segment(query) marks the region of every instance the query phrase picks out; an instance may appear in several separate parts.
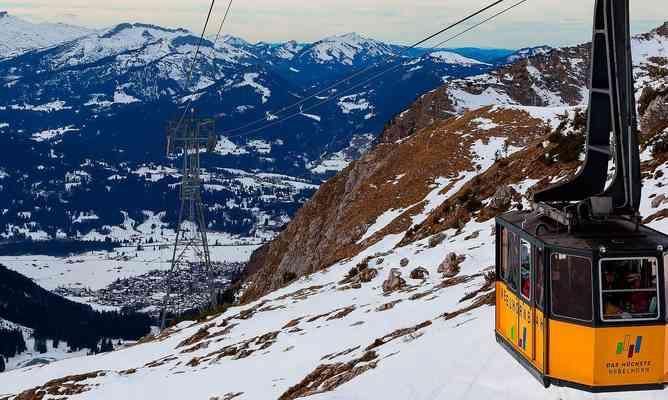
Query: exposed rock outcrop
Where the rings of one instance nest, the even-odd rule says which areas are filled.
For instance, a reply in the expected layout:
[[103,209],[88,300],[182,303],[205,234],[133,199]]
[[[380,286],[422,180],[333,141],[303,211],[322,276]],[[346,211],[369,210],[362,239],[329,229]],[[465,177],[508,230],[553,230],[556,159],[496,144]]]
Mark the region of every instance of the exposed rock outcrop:
[[331,391],[343,384],[351,380],[367,371],[376,367],[378,362],[376,360],[378,357],[375,352],[369,351],[359,358],[345,363],[322,364],[304,378],[301,382],[287,390],[284,394],[279,397],[279,400],[291,400]]
[[422,267],[418,267],[411,271],[410,276],[411,279],[419,279],[421,280],[426,279],[429,275],[429,271],[426,269]]
[[387,280],[384,281],[382,286],[385,293],[389,293],[400,289],[405,286],[406,282],[401,276],[401,270],[394,268],[390,270]]
[[661,205],[666,201],[666,196],[663,194],[661,194],[652,199],[651,203],[651,207],[653,208],[657,208]]
[[492,198],[489,206],[497,210],[505,210],[509,209],[512,201],[513,195],[510,187],[503,185],[505,186],[500,186],[494,194]]
[[[651,135],[668,128],[668,96],[668,74],[666,77],[666,86],[661,90],[656,90],[648,87],[644,89],[639,101],[639,111],[641,116],[640,121],[641,130],[644,135]],[[666,69],[668,72],[668,57],[666,60],[667,65]]]
[[451,278],[457,275],[460,271],[460,265],[464,260],[466,256],[459,256],[454,253],[449,253],[444,260],[439,266],[437,272],[442,273],[444,278]]

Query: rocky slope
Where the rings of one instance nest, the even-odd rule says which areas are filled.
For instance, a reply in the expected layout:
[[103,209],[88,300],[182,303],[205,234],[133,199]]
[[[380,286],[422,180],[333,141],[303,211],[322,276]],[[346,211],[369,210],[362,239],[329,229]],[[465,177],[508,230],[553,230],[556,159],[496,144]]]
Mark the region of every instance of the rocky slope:
[[[579,400],[591,398],[589,394],[554,386],[547,391],[498,346],[492,337],[493,299],[489,268],[493,263],[492,214],[524,203],[525,192],[538,182],[555,179],[576,167],[577,162],[552,164],[545,157],[558,143],[543,143],[544,134],[557,128],[564,135],[576,134],[581,125],[577,109],[498,106],[479,109],[450,120],[439,122],[397,143],[382,145],[344,171],[329,192],[319,191],[310,207],[321,204],[323,216],[310,231],[327,230],[320,243],[307,242],[300,246],[278,241],[289,253],[308,246],[320,246],[319,263],[329,263],[324,270],[299,277],[283,275],[291,284],[244,306],[230,308],[219,316],[184,322],[134,346],[98,356],[69,359],[41,367],[26,368],[0,374],[0,399],[112,399],[121,398],[204,399],[294,399],[306,397],[322,400],[367,398],[454,399],[476,399],[509,395],[517,399]],[[646,200],[642,206],[643,215],[666,210],[666,202],[659,197],[668,181],[668,155],[652,145],[643,152]],[[660,399],[662,392],[641,392],[599,396],[605,399]],[[308,226],[307,217],[317,218],[319,214],[308,206],[290,226]],[[660,214],[650,225],[666,232],[668,223]],[[460,152],[448,151],[447,143],[458,139],[465,144]],[[296,243],[309,237],[288,228]],[[496,188],[508,184],[508,196],[496,194]],[[372,161],[386,165],[386,169],[374,168]],[[359,213],[342,209],[340,202]],[[325,229],[324,220],[336,229]]]
[[[495,70],[487,74],[449,82],[437,89],[420,97],[411,107],[395,118],[384,132],[382,140],[390,142],[411,134],[437,120],[446,118],[464,110],[494,104],[511,104],[531,106],[573,106],[582,104],[588,100],[586,91],[590,49],[589,43],[577,46],[551,49],[544,48],[540,51],[531,52],[532,56],[525,59],[520,59],[509,65]],[[632,43],[635,71],[636,86],[640,95],[643,88],[648,87],[657,88],[667,79],[666,70],[668,63],[668,22],[645,34],[634,36]]]
[[[465,184],[479,173],[493,166],[496,151],[507,145],[510,155],[513,150],[524,148],[535,142],[540,143],[550,130],[550,124],[542,119],[532,117],[529,110],[518,108],[486,108],[466,113],[462,116],[435,123],[399,143],[382,143],[369,153],[323,185],[298,213],[292,223],[269,245],[257,253],[257,263],[251,263],[250,269],[257,271],[245,293],[247,299],[255,298],[288,283],[292,278],[315,272],[340,260],[351,256],[377,242],[384,236],[417,229],[435,211],[442,201],[454,195],[450,202],[455,203],[459,193],[464,194],[472,186]],[[555,119],[561,110],[552,110]],[[550,171],[554,174],[559,171],[556,167]],[[458,218],[459,214],[447,217]]]
[[[445,219],[436,227],[421,227],[415,216],[431,204],[425,198],[441,178],[448,182],[433,196],[456,195],[440,208],[452,208],[457,202],[456,198],[476,190],[479,201],[486,201],[499,183],[514,183],[521,178],[545,182],[574,168],[573,164],[526,169],[542,154],[532,154],[530,143],[546,141],[551,130],[559,125],[557,114],[570,112],[587,98],[586,83],[589,45],[553,50],[479,76],[453,81],[423,96],[406,111],[394,119],[381,136],[381,145],[322,186],[275,241],[258,251],[249,268],[256,274],[250,278],[244,299],[254,299],[286,284],[292,278],[315,272],[337,261],[355,254],[375,242],[368,232],[369,227],[385,220],[387,234],[408,230],[404,243],[411,240],[413,232],[426,231],[416,239],[452,227],[452,219],[468,218],[467,212],[442,210],[430,216],[432,220]],[[666,116],[665,75],[668,50],[667,23],[645,35],[637,36],[633,43],[638,93],[645,93],[640,104],[642,126],[646,137],[655,135],[665,127]],[[476,164],[470,153],[479,142],[494,149],[509,148],[529,148],[508,178],[506,166]],[[491,188],[478,183],[463,184],[484,170],[479,182],[495,182]],[[551,114],[551,125],[531,118],[532,111],[543,118]],[[495,143],[489,144],[490,137],[497,138]],[[474,132],[481,130],[482,136]]]

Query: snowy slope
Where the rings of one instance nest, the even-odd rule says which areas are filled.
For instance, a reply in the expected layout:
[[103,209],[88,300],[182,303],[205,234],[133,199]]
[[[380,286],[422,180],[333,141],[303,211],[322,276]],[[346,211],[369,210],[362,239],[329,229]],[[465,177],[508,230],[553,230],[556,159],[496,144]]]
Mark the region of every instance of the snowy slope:
[[482,64],[486,64],[479,61],[471,58],[465,57],[456,53],[452,52],[444,51],[439,51],[428,54],[434,61],[439,62],[453,64],[467,65]]
[[533,47],[523,48],[516,51],[512,54],[502,59],[502,63],[512,63],[517,61],[523,59],[531,57],[542,54],[548,54],[553,48],[549,46],[539,46],[537,47]]
[[[35,338],[33,337],[34,329],[23,326],[0,318],[0,329],[16,330],[20,330],[23,336],[27,350],[15,356],[5,360],[6,371],[33,366],[39,366],[61,360],[86,356],[90,352],[87,349],[72,351],[65,342],[56,343],[52,340],[46,340],[46,352],[42,353],[35,351]],[[113,344],[120,343],[117,339]],[[3,390],[0,390],[1,395]]]
[[393,55],[395,54],[394,50],[388,45],[382,42],[372,39],[364,37],[356,33],[346,33],[348,34],[339,35],[326,38],[314,43],[299,55],[300,59],[309,59],[319,63],[340,63],[348,65],[352,65],[360,60],[360,58],[374,58]]
[[31,332],[31,329],[7,320],[0,318],[0,329],[4,329],[13,330],[17,329],[26,330]]
[[[470,113],[453,122],[437,124],[396,145],[395,151],[417,151],[429,147],[424,141],[438,142],[459,136],[469,146],[452,158],[463,168],[457,176],[446,176],[447,170],[432,170],[437,178],[423,182],[420,168],[406,169],[406,175],[394,175],[406,165],[390,165],[392,178],[377,189],[390,192],[392,187],[426,187],[415,200],[403,199],[404,210],[380,225],[374,224],[357,234],[371,238],[360,251],[242,307],[233,307],[223,314],[203,322],[185,322],[144,343],[107,354],[64,360],[42,367],[17,370],[0,375],[0,394],[14,395],[32,388],[62,394],[77,393],[76,399],[158,398],[165,399],[292,399],[303,396],[315,399],[470,399],[495,398],[569,400],[594,398],[589,394],[555,386],[547,390],[497,345],[493,335],[494,308],[487,305],[493,295],[484,274],[493,263],[492,219],[481,223],[472,218],[461,230],[451,229],[413,241],[404,242],[412,228],[430,219],[480,173],[493,174],[495,154],[505,139],[512,142],[507,155],[519,177],[512,187],[522,193],[537,182],[519,167],[533,167],[530,158],[536,156],[537,127],[553,127],[561,114],[571,114],[572,109],[505,108],[499,107]],[[436,269],[448,252],[466,255],[456,278],[442,278]],[[382,281],[396,267],[408,283],[401,289],[383,294]],[[596,395],[596,399],[630,399],[645,400],[666,398],[663,392]],[[362,281],[347,276],[350,270],[365,261],[378,274]],[[430,272],[426,278],[415,279],[408,277],[418,265]],[[651,188],[668,183],[665,175],[648,183]],[[359,194],[361,203],[373,189],[369,187]],[[653,224],[655,228],[667,230],[666,221]],[[384,151],[375,149],[377,157]]]
[[0,59],[12,57],[31,50],[50,46],[75,39],[93,33],[92,29],[58,23],[58,24],[45,23],[37,24],[10,15],[6,12],[0,11]]

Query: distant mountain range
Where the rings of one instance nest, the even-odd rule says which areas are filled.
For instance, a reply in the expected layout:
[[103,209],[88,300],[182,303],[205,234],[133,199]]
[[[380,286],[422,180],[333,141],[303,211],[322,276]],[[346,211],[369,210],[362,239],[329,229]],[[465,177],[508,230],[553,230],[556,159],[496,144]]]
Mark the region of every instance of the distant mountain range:
[[46,47],[78,38],[93,33],[94,30],[86,28],[59,23],[53,24],[47,23],[35,24],[10,15],[6,12],[0,10],[0,58],[15,56],[34,49]]
[[[410,49],[350,33],[326,38],[314,43],[252,43],[229,35],[214,43],[211,37],[203,42],[201,56],[193,66],[192,83],[187,83],[192,56],[200,37],[184,29],[172,29],[141,23],[125,23],[101,31],[56,24],[32,24],[5,13],[0,16],[0,86],[0,145],[5,151],[0,167],[0,190],[13,201],[0,206],[0,235],[4,238],[44,238],[74,236],[107,237],[114,226],[125,226],[129,218],[137,224],[164,211],[165,222],[174,224],[178,182],[176,160],[164,156],[164,129],[168,120],[177,118],[189,99],[198,116],[215,117],[220,141],[215,152],[203,160],[209,178],[205,194],[212,229],[247,235],[280,227],[321,182],[364,152],[390,119],[401,112],[422,93],[435,89],[450,79],[481,74],[507,62],[510,57],[523,57],[531,54],[491,49]],[[297,107],[277,112],[351,73],[368,67],[368,72],[335,89],[324,91]]]

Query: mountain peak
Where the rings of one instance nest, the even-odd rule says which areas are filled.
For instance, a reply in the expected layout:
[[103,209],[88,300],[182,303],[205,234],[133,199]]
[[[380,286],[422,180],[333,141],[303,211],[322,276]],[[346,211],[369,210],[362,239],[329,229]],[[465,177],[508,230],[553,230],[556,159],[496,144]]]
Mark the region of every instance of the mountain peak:
[[174,28],[176,29],[166,28],[152,24],[140,23],[121,23],[109,29],[99,37],[104,38],[109,38],[114,36],[121,32],[135,28],[146,29],[168,33],[189,33],[189,31],[185,29],[181,28]]
[[367,37],[355,32],[348,32],[350,33],[341,34],[327,37],[315,43],[326,42],[344,42],[354,46],[361,46],[366,44],[379,45],[384,44],[376,39],[374,39]]
[[657,28],[656,27],[656,31],[659,35],[668,37],[668,21],[667,21]]
[[395,54],[390,46],[374,39],[367,38],[357,33],[352,32],[344,34],[327,37],[312,44],[307,53],[310,57],[320,63],[341,62],[352,66],[360,56],[367,57],[377,57]]
[[244,39],[240,37],[235,36],[228,34],[226,34],[222,36],[221,41],[228,44],[233,46],[240,47],[250,46],[250,43]]
[[434,61],[449,64],[473,65],[478,64],[486,64],[482,62],[471,58],[469,58],[461,55],[450,51],[439,50],[428,54],[427,56]]
[[343,34],[337,36],[339,37],[348,39],[359,40],[369,40],[369,39],[355,32],[350,32]]
[[89,34],[94,31],[87,28],[57,23],[35,23],[10,14],[6,11],[0,11],[0,24],[2,25],[0,39],[0,58],[15,56],[22,54],[31,49],[43,48],[75,39]]

